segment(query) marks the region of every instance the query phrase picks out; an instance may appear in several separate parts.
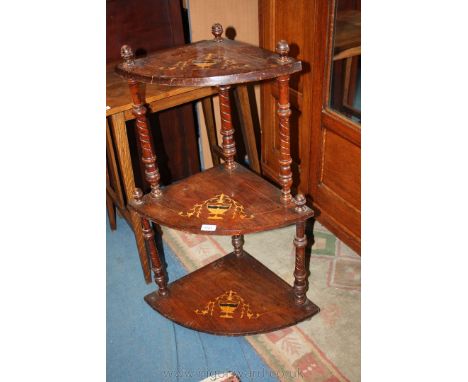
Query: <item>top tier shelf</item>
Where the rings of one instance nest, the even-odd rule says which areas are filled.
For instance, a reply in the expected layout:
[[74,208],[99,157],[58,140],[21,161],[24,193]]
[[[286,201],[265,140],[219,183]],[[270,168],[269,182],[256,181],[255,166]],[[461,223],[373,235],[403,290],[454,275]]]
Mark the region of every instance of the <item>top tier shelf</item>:
[[213,27],[214,40],[205,40],[190,44],[158,51],[142,58],[134,59],[131,48],[127,46],[122,47],[122,55],[126,61],[116,66],[116,73],[125,78],[147,83],[172,86],[216,86],[243,83],[268,79],[301,71],[301,62],[287,56],[289,48],[285,41],[279,41],[277,48],[277,54],[246,43],[221,38],[222,28],[216,29],[216,23]]

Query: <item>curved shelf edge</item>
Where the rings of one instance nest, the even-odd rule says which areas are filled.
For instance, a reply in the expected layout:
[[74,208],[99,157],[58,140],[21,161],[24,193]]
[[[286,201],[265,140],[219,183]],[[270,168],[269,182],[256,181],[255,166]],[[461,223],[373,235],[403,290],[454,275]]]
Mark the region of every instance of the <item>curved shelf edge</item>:
[[276,187],[243,166],[238,164],[234,170],[228,172],[222,164],[194,175],[164,188],[159,198],[154,198],[148,194],[144,196],[140,202],[130,201],[129,206],[140,215],[158,224],[178,230],[196,234],[233,235],[245,234],[266,231],[287,226],[304,221],[314,216],[313,210],[307,207],[301,212],[297,211],[294,200],[286,205],[280,201],[281,191]]
[[307,319],[318,313],[320,309],[308,299],[302,306],[295,304],[294,299],[293,288],[283,280],[250,255],[246,252],[241,256],[237,257],[233,252],[169,284],[169,296],[160,296],[156,291],[144,297],[145,301],[155,310],[175,323],[194,330],[211,334],[232,336],[249,335],[274,331],[290,326]]
[[247,229],[227,228],[218,229],[214,231],[202,230],[200,225],[195,226],[187,225],[174,224],[172,219],[166,220],[162,220],[155,216],[151,216],[132,206],[130,207],[137,212],[141,216],[159,225],[170,228],[175,230],[198,235],[208,235],[225,236],[242,235],[267,231],[287,227],[302,221],[305,221],[314,216],[314,213],[306,213],[302,215],[298,215],[297,219],[285,221],[281,224],[259,225],[254,228]]
[[197,87],[218,86],[235,85],[245,83],[254,82],[277,78],[282,75],[288,75],[302,71],[302,65],[300,61],[296,61],[277,68],[240,73],[214,76],[200,77],[159,77],[154,75],[148,76],[133,72],[123,68],[122,63],[116,66],[115,71],[120,77],[146,83],[165,86],[182,87]]

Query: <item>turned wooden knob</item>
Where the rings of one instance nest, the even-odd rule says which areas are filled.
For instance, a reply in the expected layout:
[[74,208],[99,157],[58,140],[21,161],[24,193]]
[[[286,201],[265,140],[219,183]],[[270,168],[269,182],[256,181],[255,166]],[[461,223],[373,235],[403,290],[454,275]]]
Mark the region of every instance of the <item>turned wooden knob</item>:
[[290,60],[288,56],[286,55],[288,54],[290,49],[288,44],[287,41],[283,40],[279,40],[276,46],[276,51],[279,55],[280,56],[278,60],[281,62],[287,62]]
[[215,38],[213,39],[216,41],[222,41],[223,39],[222,37],[223,29],[222,25],[219,23],[215,23],[212,27],[212,34],[213,34]]
[[134,53],[132,49],[129,45],[123,45],[121,48],[121,56],[127,66],[131,66],[134,64],[134,60],[135,58]]
[[295,210],[298,212],[306,212],[308,208],[306,205],[306,199],[303,194],[299,193],[294,199],[296,205]]
[[133,200],[134,198],[135,203],[140,204],[144,201],[142,201],[143,194],[142,190],[139,188],[135,188],[133,195]]

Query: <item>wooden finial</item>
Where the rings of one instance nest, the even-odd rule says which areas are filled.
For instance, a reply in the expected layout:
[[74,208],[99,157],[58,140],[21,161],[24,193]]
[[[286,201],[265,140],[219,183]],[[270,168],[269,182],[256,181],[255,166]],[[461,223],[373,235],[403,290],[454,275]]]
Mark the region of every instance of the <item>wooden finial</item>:
[[218,42],[220,42],[224,39],[221,36],[223,32],[223,28],[221,24],[219,23],[214,23],[212,27],[212,33],[214,36],[215,37],[214,40]]
[[299,193],[295,198],[295,205],[296,203],[295,211],[301,213],[305,212],[309,209],[308,208],[306,205],[306,199],[303,194]]
[[135,57],[132,48],[128,45],[123,45],[121,48],[121,56],[124,61],[124,64],[128,67],[130,67],[134,65],[134,61]]
[[286,63],[290,61],[290,59],[287,55],[289,52],[289,46],[286,40],[279,40],[276,46],[276,51],[280,56],[277,60],[281,63]]
[[139,188],[135,188],[133,195],[133,200],[134,198],[135,203],[139,204],[143,203],[142,196],[143,198],[143,193],[141,189]]

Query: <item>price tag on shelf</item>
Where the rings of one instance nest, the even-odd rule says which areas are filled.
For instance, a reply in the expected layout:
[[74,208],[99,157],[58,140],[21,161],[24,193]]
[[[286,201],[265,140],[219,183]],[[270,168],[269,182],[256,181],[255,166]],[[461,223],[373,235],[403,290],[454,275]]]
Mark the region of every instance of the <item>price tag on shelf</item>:
[[216,225],[212,225],[204,224],[201,226],[201,230],[204,231],[212,231],[210,232],[216,231]]

